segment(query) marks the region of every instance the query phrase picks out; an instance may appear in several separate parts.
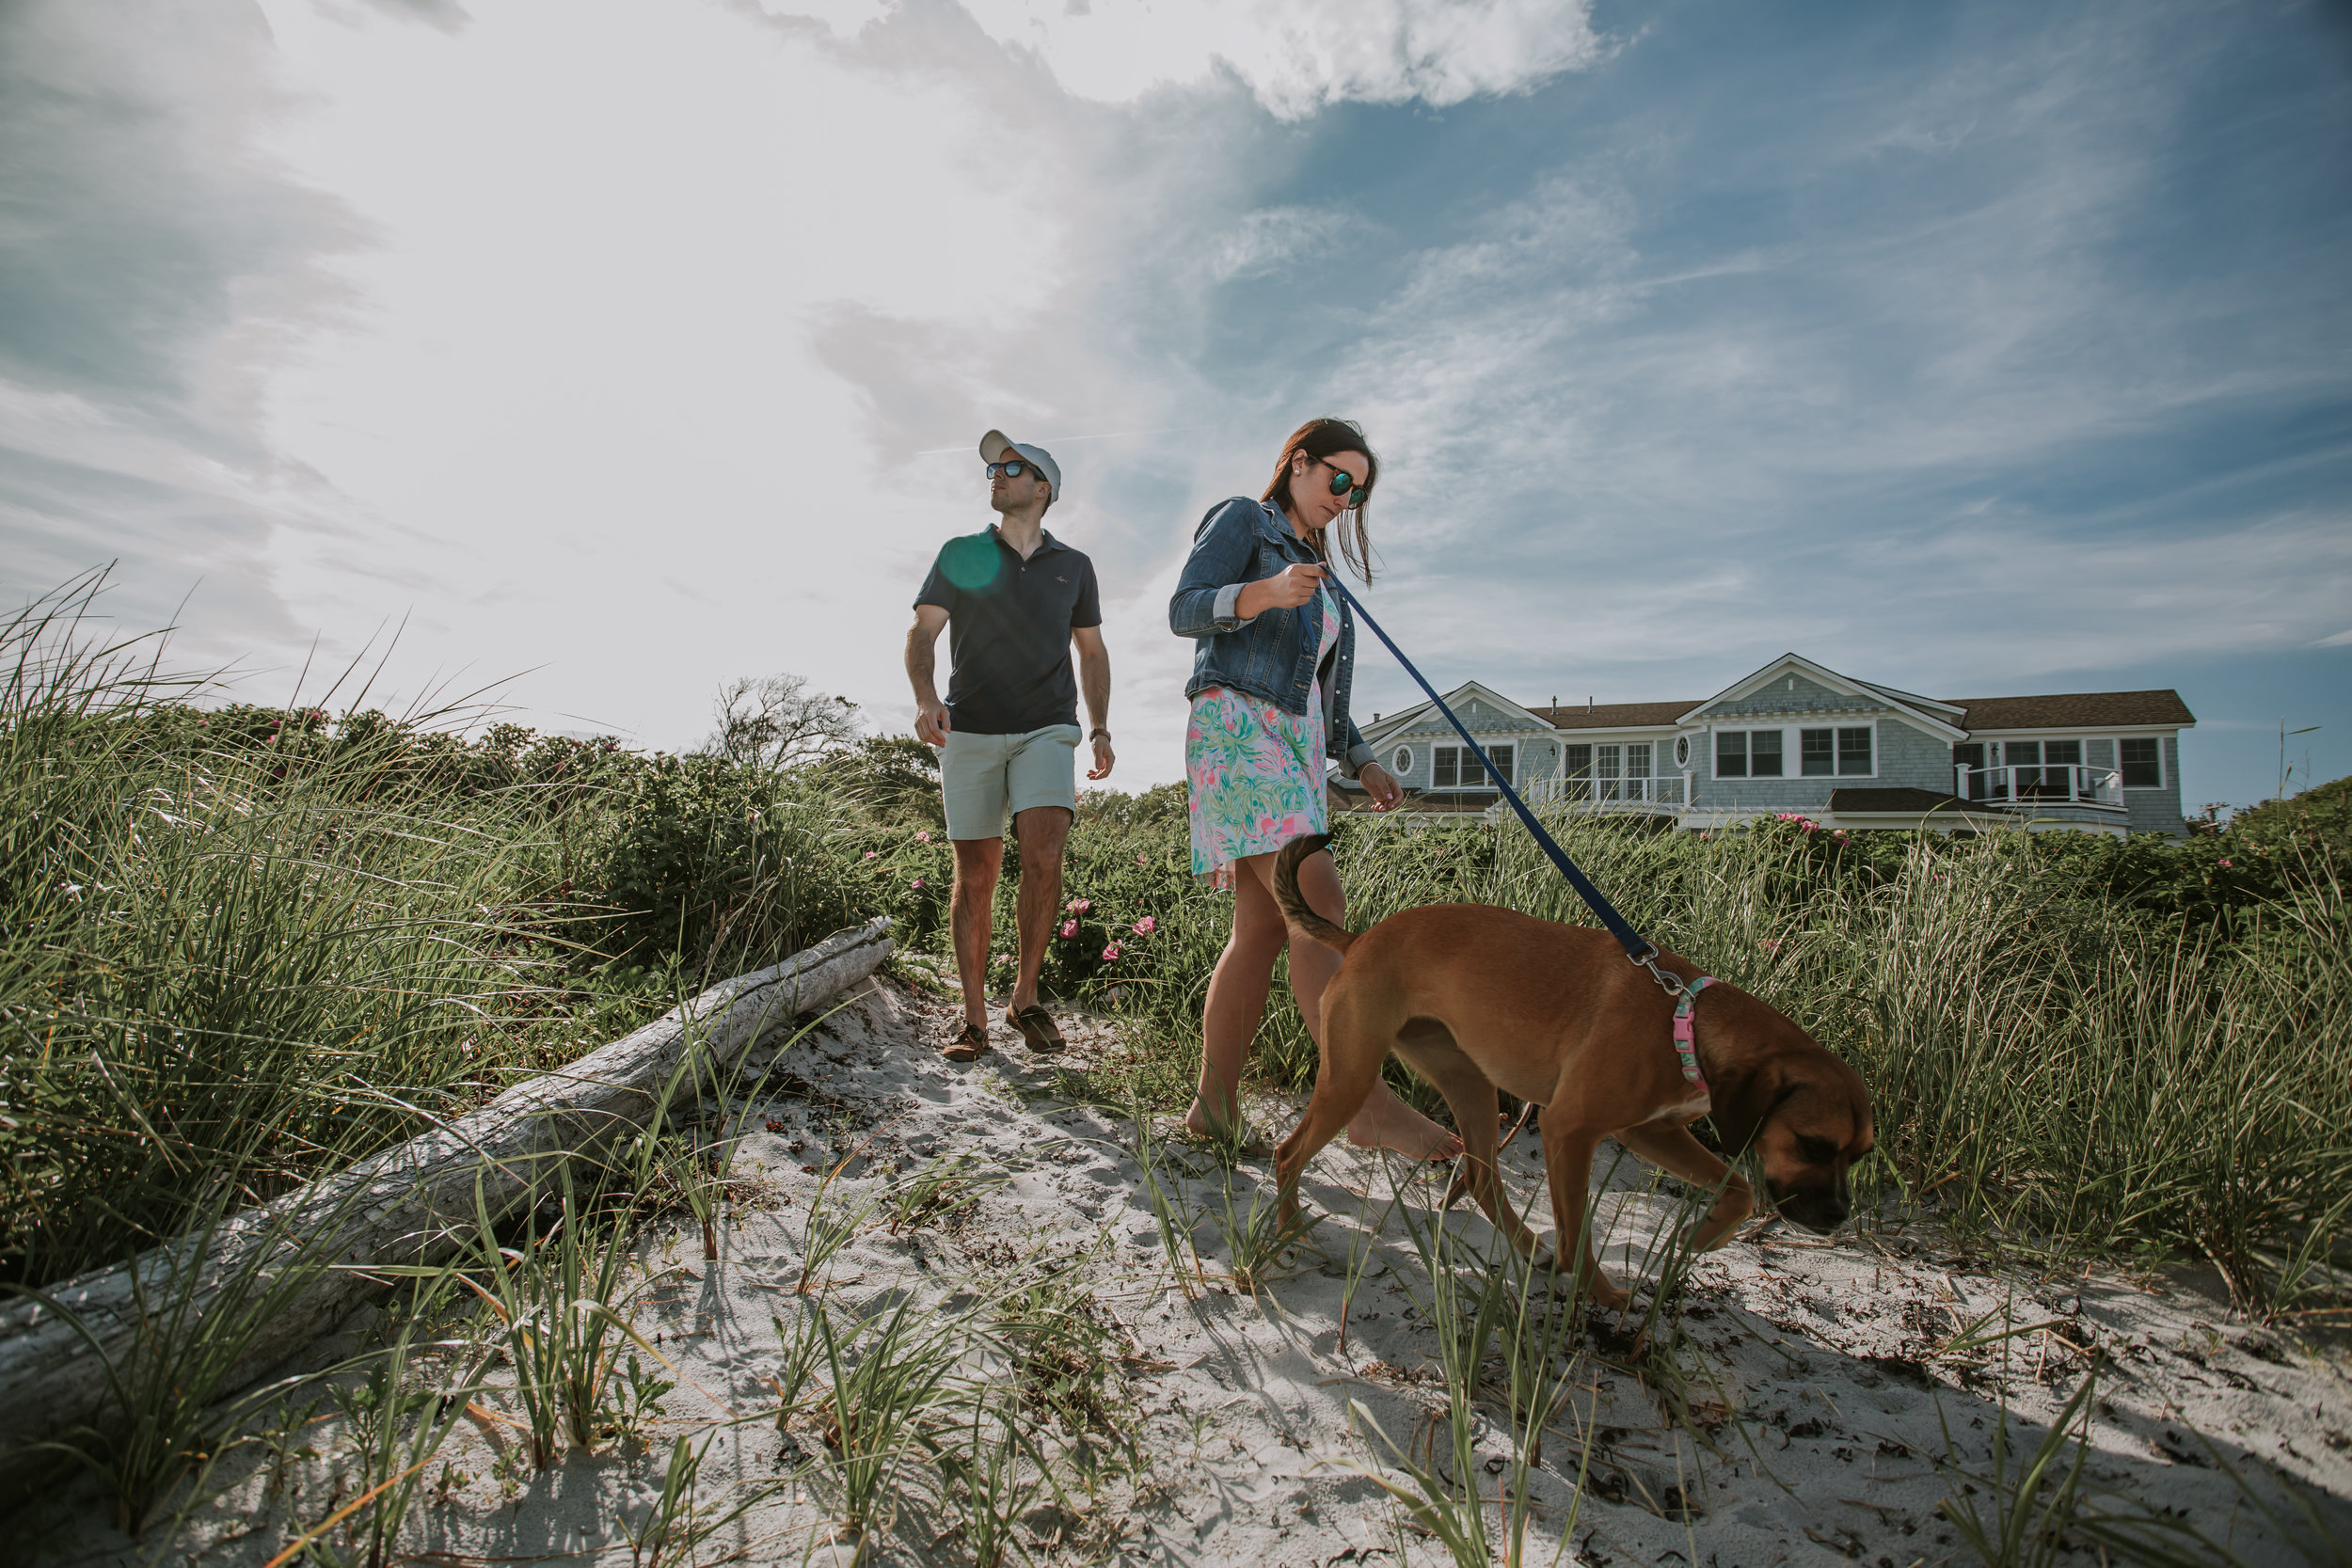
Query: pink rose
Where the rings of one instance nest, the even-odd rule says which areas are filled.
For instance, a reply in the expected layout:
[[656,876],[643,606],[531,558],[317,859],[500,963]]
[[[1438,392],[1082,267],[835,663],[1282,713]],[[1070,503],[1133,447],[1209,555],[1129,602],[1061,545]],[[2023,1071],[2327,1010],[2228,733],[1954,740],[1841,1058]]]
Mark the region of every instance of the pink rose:
[[1133,929],[1136,934],[1148,936],[1153,932],[1156,927],[1155,917],[1147,915],[1135,924]]
[[1102,957],[1104,961],[1116,961],[1121,955],[1121,948],[1120,943],[1114,942],[1106,946],[1103,952]]
[[1149,863],[1148,856],[1139,852],[1136,856],[1136,863],[1138,866],[1148,866]]
[[1074,918],[1067,921],[1059,927],[1058,935],[1065,940],[1076,937],[1078,930],[1078,923]]
[[870,849],[864,852],[864,860],[870,860],[876,858],[878,852]]
[[2218,864],[2224,868],[2229,868],[2233,866],[2233,861],[2227,858],[2219,859]]
[[924,879],[918,876],[912,879],[911,886],[915,889],[921,889],[924,885]]
[[915,836],[916,843],[930,843],[931,835],[928,831],[918,831]]
[[1082,914],[1088,912],[1091,907],[1090,900],[1083,898],[1071,900],[1067,907],[1067,912]]

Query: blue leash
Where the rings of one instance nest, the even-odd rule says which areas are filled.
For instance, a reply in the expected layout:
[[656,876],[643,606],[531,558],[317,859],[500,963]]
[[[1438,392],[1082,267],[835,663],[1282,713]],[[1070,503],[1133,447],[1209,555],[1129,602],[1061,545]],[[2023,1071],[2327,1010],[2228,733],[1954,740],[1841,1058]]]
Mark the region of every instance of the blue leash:
[[1336,591],[1422,689],[1473,753],[1539,846],[1625,950],[1630,961],[1646,969],[1669,995],[1681,996],[1685,989],[1682,979],[1658,967],[1659,947],[1641,935],[1613,907],[1571,861],[1512,786],[1502,779],[1489,758],[1444,700],[1333,572],[1327,568],[1323,580]]

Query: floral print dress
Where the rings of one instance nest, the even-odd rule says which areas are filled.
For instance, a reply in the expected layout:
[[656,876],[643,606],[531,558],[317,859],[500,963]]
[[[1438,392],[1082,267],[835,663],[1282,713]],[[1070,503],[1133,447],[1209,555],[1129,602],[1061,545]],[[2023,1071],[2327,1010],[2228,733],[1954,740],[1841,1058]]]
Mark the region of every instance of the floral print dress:
[[[1205,688],[1192,702],[1185,741],[1194,873],[1225,883],[1234,860],[1276,850],[1295,837],[1327,831],[1325,719],[1319,669],[1302,717],[1290,715],[1277,705],[1218,687]],[[1317,595],[1323,616],[1320,648],[1335,648],[1340,630],[1339,612],[1327,588]]]

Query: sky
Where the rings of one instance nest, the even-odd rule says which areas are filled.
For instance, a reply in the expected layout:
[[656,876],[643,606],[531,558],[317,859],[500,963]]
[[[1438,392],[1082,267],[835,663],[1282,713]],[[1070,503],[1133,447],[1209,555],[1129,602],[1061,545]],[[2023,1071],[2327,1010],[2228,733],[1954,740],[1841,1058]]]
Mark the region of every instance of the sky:
[[[171,626],[179,664],[233,667],[243,700],[326,699],[342,671],[368,670],[386,706],[480,693],[525,723],[678,750],[702,740],[722,682],[786,671],[854,700],[878,731],[912,721],[900,654],[914,593],[940,543],[989,522],[977,438],[992,425],[1055,450],[1066,482],[1047,526],[1096,561],[1115,674],[1116,785],[1179,778],[1190,645],[1168,633],[1164,608],[1198,520],[1223,497],[1261,491],[1287,431],[1316,413],[1359,420],[1384,471],[1368,516],[1383,568],[1366,602],[1442,689],[1471,678],[1527,702],[1699,700],[1789,649],[1852,676],[1945,698],[2174,687],[2199,717],[2182,750],[2185,799],[2248,803],[2276,791],[2283,720],[2294,786],[2352,771],[2352,7],[2333,3],[1800,5],[1737,0],[11,0],[0,24],[0,592],[18,603],[111,562],[105,610],[126,631]],[[1404,706],[1407,679],[1375,655],[1359,661],[1359,710]]]

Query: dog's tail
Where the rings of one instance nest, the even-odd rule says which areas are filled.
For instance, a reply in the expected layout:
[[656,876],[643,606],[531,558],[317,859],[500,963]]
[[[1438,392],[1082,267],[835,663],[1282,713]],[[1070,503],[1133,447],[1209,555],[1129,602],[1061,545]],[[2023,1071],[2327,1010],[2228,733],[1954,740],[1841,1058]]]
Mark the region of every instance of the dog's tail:
[[1291,840],[1278,854],[1272,879],[1274,895],[1293,933],[1303,936],[1343,954],[1357,939],[1357,935],[1315,913],[1300,894],[1297,881],[1297,866],[1308,857],[1324,848],[1330,842],[1328,834],[1309,834]]

